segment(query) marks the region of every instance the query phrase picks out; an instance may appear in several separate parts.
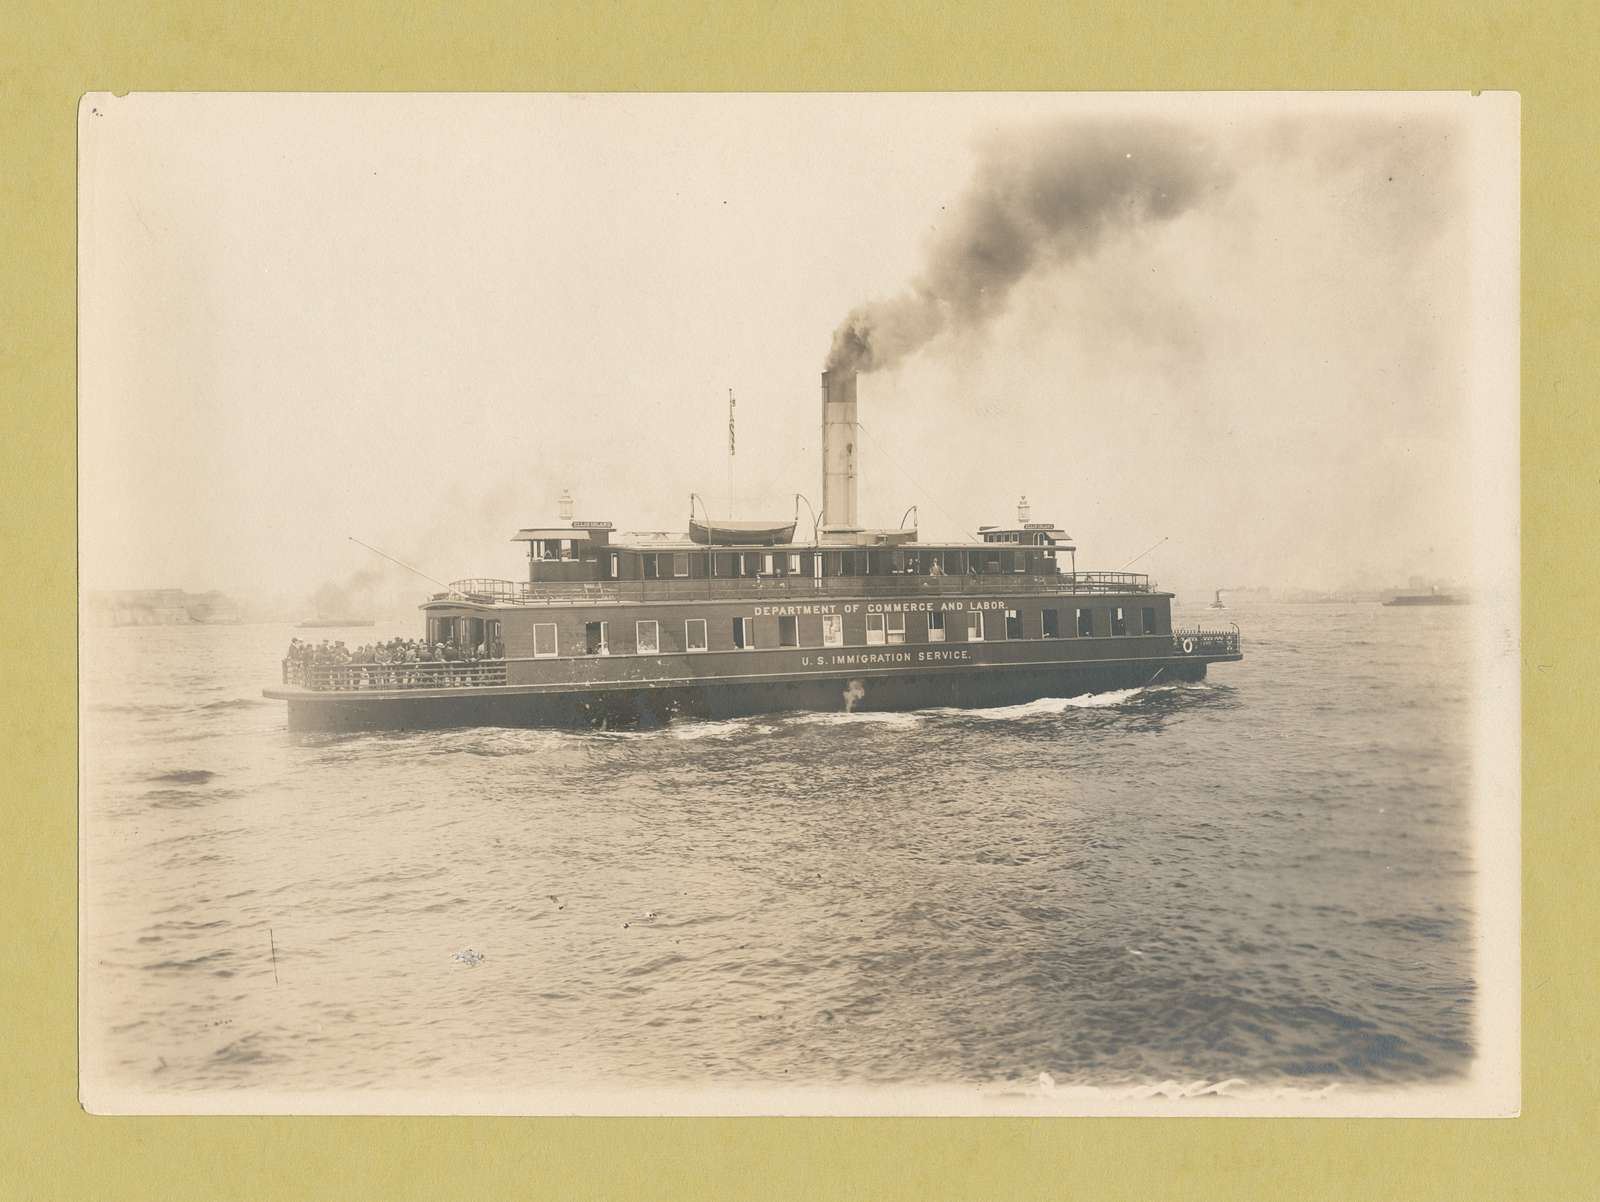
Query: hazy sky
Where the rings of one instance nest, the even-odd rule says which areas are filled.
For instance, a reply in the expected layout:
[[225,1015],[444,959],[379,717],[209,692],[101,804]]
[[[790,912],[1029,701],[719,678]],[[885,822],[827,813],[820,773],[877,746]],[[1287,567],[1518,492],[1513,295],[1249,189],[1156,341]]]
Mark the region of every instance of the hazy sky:
[[[81,112],[81,564],[86,588],[175,586],[305,593],[375,562],[348,535],[379,545],[441,578],[524,575],[516,528],[553,519],[563,487],[578,498],[578,514],[630,529],[684,529],[691,489],[728,511],[727,389],[738,394],[737,515],[791,516],[795,491],[820,504],[819,374],[839,326],[855,313],[910,313],[922,326],[893,364],[860,377],[861,519],[892,526],[916,503],[925,540],[1013,519],[1019,492],[1078,539],[1080,567],[1115,569],[1166,537],[1138,566],[1177,588],[1470,576],[1474,541],[1470,409],[1482,396],[1484,235],[1483,136],[1468,97],[556,96],[137,96],[87,99]],[[971,231],[997,219],[1020,243],[995,244]],[[1067,207],[1039,218],[1051,187]]]

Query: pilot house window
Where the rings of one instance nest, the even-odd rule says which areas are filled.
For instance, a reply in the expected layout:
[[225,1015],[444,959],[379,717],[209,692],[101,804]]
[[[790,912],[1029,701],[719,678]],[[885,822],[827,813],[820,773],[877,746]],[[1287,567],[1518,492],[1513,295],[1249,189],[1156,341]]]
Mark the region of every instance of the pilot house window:
[[1156,610],[1152,607],[1143,607],[1141,613],[1141,633],[1148,635],[1157,633]]
[[1058,611],[1053,608],[1044,608],[1042,612],[1042,638],[1059,638],[1059,626]]
[[1093,624],[1093,610],[1086,608],[1079,608],[1077,612],[1077,632],[1080,637],[1092,637],[1094,633]]
[[1127,634],[1127,623],[1125,611],[1122,607],[1115,607],[1111,614],[1111,633],[1115,636],[1122,636]]

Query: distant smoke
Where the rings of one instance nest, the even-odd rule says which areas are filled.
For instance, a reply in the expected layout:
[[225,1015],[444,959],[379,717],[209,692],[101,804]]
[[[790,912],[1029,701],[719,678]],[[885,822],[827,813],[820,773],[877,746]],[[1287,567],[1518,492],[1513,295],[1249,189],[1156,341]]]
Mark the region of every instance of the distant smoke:
[[327,619],[371,616],[374,609],[374,591],[385,575],[380,567],[365,567],[354,572],[339,582],[329,582],[320,586],[312,595],[317,617]]
[[868,372],[893,365],[947,329],[978,329],[1003,311],[1012,287],[1039,267],[1071,261],[1093,250],[1106,236],[1178,216],[1224,185],[1226,178],[1212,151],[1191,129],[1141,122],[1091,123],[1073,121],[997,135],[981,148],[975,180],[931,241],[923,273],[899,296],[865,304],[854,309],[834,334],[826,369]]

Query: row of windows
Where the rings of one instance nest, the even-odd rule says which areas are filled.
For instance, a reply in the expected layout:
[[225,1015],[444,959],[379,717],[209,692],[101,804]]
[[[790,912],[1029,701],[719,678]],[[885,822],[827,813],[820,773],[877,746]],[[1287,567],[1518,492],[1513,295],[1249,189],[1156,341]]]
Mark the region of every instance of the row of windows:
[[[699,555],[702,569],[709,558],[709,574],[715,577],[810,576],[814,578],[884,574],[948,574],[952,575],[1020,573],[1030,570],[1054,572],[1054,550],[1029,551],[984,548],[968,550],[873,550],[861,549],[808,552],[715,552]],[[644,579],[681,578],[691,575],[689,552],[639,553],[639,573]],[[607,557],[608,577],[621,578],[625,552],[612,551]]]
[[[970,611],[965,613],[965,639],[974,643],[992,639],[1019,640],[1025,638],[1023,619],[1015,608],[1003,611]],[[906,637],[906,614],[902,613],[865,614],[865,640],[867,645],[904,644]],[[597,621],[585,625],[582,655],[610,655],[609,622]],[[534,657],[549,658],[559,655],[557,626],[554,622],[534,625]],[[635,648],[638,654],[660,653],[660,629],[657,620],[636,621]],[[689,652],[708,651],[707,619],[690,619],[685,622],[684,649]],[[845,646],[843,617],[838,614],[821,615],[821,647]],[[735,649],[756,649],[754,618],[743,616],[732,618],[732,644]],[[779,616],[777,648],[801,647],[798,616]],[[927,642],[943,642],[946,638],[948,613],[927,612]],[[1047,607],[1041,611],[1039,637],[1051,639],[1060,637],[1059,610]],[[1114,636],[1128,634],[1128,613],[1122,606],[1109,610],[1110,633]],[[1093,638],[1093,609],[1075,610],[1077,636]],[[1139,611],[1140,634],[1157,634],[1156,609],[1146,606]]]

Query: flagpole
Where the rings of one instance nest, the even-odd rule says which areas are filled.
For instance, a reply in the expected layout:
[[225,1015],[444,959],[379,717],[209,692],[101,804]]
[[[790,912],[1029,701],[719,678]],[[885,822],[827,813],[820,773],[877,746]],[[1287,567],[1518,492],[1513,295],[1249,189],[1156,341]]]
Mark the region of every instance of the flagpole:
[[729,504],[728,515],[731,520],[735,515],[736,498],[735,490],[735,399],[733,391],[730,386],[728,393],[729,397],[729,412],[728,433],[729,437],[728,452]]

